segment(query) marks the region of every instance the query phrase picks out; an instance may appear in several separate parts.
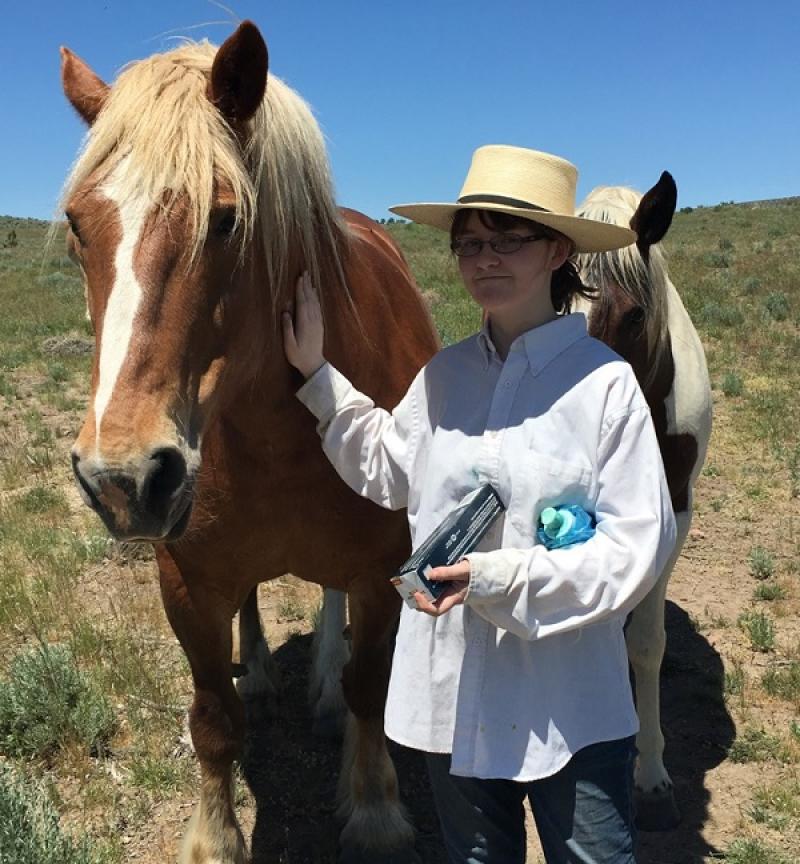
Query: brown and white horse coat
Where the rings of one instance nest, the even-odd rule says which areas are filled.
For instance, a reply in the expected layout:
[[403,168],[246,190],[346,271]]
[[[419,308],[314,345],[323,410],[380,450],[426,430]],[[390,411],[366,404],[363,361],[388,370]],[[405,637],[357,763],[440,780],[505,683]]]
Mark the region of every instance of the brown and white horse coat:
[[659,243],[668,230],[675,209],[677,192],[673,179],[665,172],[657,184],[644,196],[624,187],[601,187],[592,191],[577,211],[578,215],[635,228],[639,242],[616,252],[580,255],[578,261],[583,281],[599,290],[593,303],[582,302],[579,308],[587,313],[590,333],[606,342],[632,365],[650,407],[677,521],[677,544],[654,589],[632,614],[625,631],[629,657],[634,675],[637,709],[640,721],[636,775],[637,823],[644,829],[662,830],[674,826],[679,818],[670,779],[663,762],[664,740],[660,725],[659,676],[665,647],[664,606],[668,580],[688,534],[692,517],[692,491],[704,461],[711,430],[711,393],[705,357],[699,337],[669,276]]

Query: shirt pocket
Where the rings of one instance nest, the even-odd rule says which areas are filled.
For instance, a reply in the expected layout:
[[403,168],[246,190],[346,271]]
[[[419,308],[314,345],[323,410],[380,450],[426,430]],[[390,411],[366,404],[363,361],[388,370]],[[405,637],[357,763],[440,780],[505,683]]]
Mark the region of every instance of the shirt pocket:
[[519,533],[526,539],[535,540],[535,532],[540,514],[545,507],[577,504],[589,510],[592,475],[590,467],[574,462],[569,462],[531,450],[524,450],[515,462],[511,476],[511,499],[508,510],[508,518]]

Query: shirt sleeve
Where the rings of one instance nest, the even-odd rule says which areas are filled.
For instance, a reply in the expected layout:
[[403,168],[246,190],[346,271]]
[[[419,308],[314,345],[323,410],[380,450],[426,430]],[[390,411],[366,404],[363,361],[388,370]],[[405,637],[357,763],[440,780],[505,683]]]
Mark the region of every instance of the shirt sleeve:
[[529,641],[580,628],[630,612],[653,587],[675,545],[676,526],[657,441],[647,406],[640,407],[610,423],[601,440],[598,455],[598,489],[595,507],[596,533],[586,542],[554,551],[540,544],[527,549],[502,549],[468,555],[471,572],[466,604],[491,623]]
[[325,454],[344,481],[357,493],[388,509],[400,509],[408,505],[408,466],[410,462],[410,450],[416,427],[415,386],[420,376],[392,412],[376,407],[373,401],[354,387],[346,377],[327,362],[297,391],[297,396],[318,419],[317,429],[321,437]]

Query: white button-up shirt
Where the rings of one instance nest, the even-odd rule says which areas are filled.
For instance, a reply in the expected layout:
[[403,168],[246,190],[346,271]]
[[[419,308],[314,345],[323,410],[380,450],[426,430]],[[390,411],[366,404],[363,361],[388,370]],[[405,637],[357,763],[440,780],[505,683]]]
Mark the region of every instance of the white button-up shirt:
[[[530,780],[555,774],[582,746],[635,734],[638,724],[631,692],[623,630],[624,619],[653,586],[676,541],[674,519],[650,412],[630,367],[604,344],[588,336],[584,315],[572,313],[520,335],[503,363],[485,331],[439,352],[418,374],[404,398],[391,413],[380,410],[327,363],[297,393],[318,419],[324,450],[344,480],[358,493],[389,509],[407,507],[413,548],[417,548],[468,493],[484,482],[492,483],[507,509],[469,558],[471,574],[466,601],[438,619],[403,606],[395,650],[385,718],[386,734],[397,742],[423,751],[452,753],[451,772],[465,776]],[[596,517],[596,533],[588,542],[551,552],[535,539],[539,515],[546,506],[578,504]]]

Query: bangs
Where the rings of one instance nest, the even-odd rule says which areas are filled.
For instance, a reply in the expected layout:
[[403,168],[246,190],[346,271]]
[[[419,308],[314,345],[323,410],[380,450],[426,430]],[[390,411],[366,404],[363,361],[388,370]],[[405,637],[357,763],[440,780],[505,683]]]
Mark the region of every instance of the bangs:
[[503,233],[522,228],[536,232],[552,239],[563,237],[572,245],[571,240],[556,230],[532,220],[499,211],[484,209],[477,209],[463,208],[454,213],[450,231],[451,240],[458,238],[464,233],[471,214],[476,214],[482,225],[488,229]]

